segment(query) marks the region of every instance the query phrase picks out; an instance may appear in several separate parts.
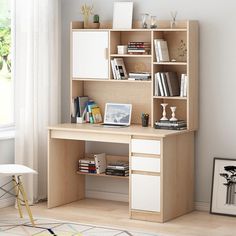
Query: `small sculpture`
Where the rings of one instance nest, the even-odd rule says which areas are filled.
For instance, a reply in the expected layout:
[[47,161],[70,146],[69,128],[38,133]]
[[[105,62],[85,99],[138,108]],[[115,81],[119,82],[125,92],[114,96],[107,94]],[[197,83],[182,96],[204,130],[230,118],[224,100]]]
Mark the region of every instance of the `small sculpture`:
[[179,120],[175,117],[176,107],[170,107],[170,108],[172,112],[172,118],[171,116],[170,121],[177,121]]
[[168,118],[166,116],[166,106],[169,104],[165,103],[162,103],[161,105],[163,109],[162,118],[159,120],[164,121],[168,121]]
[[89,18],[91,14],[92,16],[93,12],[93,5],[91,6],[84,4],[83,6],[82,4],[81,11],[82,15],[83,13],[84,23],[84,28],[88,28],[89,26]]

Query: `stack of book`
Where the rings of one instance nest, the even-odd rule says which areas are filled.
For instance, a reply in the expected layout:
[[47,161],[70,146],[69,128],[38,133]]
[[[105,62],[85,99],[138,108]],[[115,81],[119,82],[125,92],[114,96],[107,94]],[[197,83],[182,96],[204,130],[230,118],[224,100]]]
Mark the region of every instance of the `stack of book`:
[[187,122],[183,120],[180,120],[176,121],[163,121],[155,122],[154,128],[155,127],[156,129],[160,129],[177,130],[185,130],[187,127]]
[[130,71],[128,80],[151,80],[151,73],[147,72],[131,72]]
[[79,172],[87,173],[91,173],[95,174],[97,173],[96,170],[95,162],[94,158],[86,158],[84,159],[80,159],[79,162]]
[[150,54],[151,48],[151,44],[147,42],[130,42],[128,45],[128,54]]
[[117,161],[117,162],[109,164],[106,169],[106,175],[123,176],[129,176],[129,163],[124,161]]
[[155,39],[154,41],[154,45],[155,49],[156,57],[157,62],[168,62],[170,61],[168,48],[167,43],[167,41],[165,41],[162,39]]
[[125,66],[123,58],[115,58],[111,60],[111,64],[113,76],[114,79],[120,80],[124,79],[128,79],[128,77]]
[[155,74],[155,96],[180,96],[180,89],[179,80],[178,76],[176,72],[159,72]]

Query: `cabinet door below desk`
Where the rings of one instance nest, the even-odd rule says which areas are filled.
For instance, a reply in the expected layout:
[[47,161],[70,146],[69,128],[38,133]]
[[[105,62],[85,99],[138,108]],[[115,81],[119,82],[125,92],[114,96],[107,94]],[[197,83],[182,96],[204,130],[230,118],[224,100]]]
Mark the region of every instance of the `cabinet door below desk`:
[[137,174],[132,174],[131,179],[131,208],[135,210],[152,211],[156,212],[160,212],[160,176],[156,176]]

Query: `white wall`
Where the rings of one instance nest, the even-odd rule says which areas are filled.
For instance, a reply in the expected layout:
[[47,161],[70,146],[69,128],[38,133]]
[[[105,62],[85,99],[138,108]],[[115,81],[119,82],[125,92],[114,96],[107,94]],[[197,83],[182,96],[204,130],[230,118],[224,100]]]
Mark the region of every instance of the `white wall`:
[[[235,70],[236,62],[235,52],[236,32],[235,28],[236,16],[235,12],[236,4],[236,0],[206,0],[191,1],[187,0],[135,0],[134,3],[134,18],[139,19],[141,13],[148,13],[152,15],[156,15],[159,20],[170,19],[170,10],[177,10],[178,14],[177,19],[194,19],[199,21],[200,27],[200,92],[199,96],[200,104],[200,110],[199,115],[200,123],[199,130],[196,135],[196,201],[201,202],[209,202],[210,198],[213,157],[236,157],[236,131],[234,119],[236,116],[236,110],[233,103],[236,102],[235,90],[236,86]],[[62,2],[62,121],[69,121],[69,22],[75,20],[81,20],[80,7],[81,3],[90,3],[93,1],[61,0]],[[100,15],[101,21],[112,19],[113,0],[94,0],[94,12]]]
[[[14,139],[9,139],[5,140],[0,140],[0,164],[10,164],[14,163]],[[12,204],[13,200],[10,195],[5,195],[4,197],[0,199],[0,208],[3,207],[7,206]],[[8,177],[5,177],[0,179],[0,187],[3,183],[4,184],[10,180]],[[0,189],[0,197],[3,193]],[[9,186],[10,188],[10,185]]]

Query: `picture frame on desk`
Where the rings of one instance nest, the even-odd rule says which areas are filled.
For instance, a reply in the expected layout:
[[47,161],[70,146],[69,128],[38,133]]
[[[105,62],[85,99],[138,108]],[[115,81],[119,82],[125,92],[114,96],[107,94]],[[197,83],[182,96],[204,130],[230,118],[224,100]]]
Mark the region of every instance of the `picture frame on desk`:
[[213,167],[212,186],[211,199],[210,212],[211,214],[215,214],[231,216],[236,216],[236,159],[223,158],[219,158],[215,157],[213,163]]

